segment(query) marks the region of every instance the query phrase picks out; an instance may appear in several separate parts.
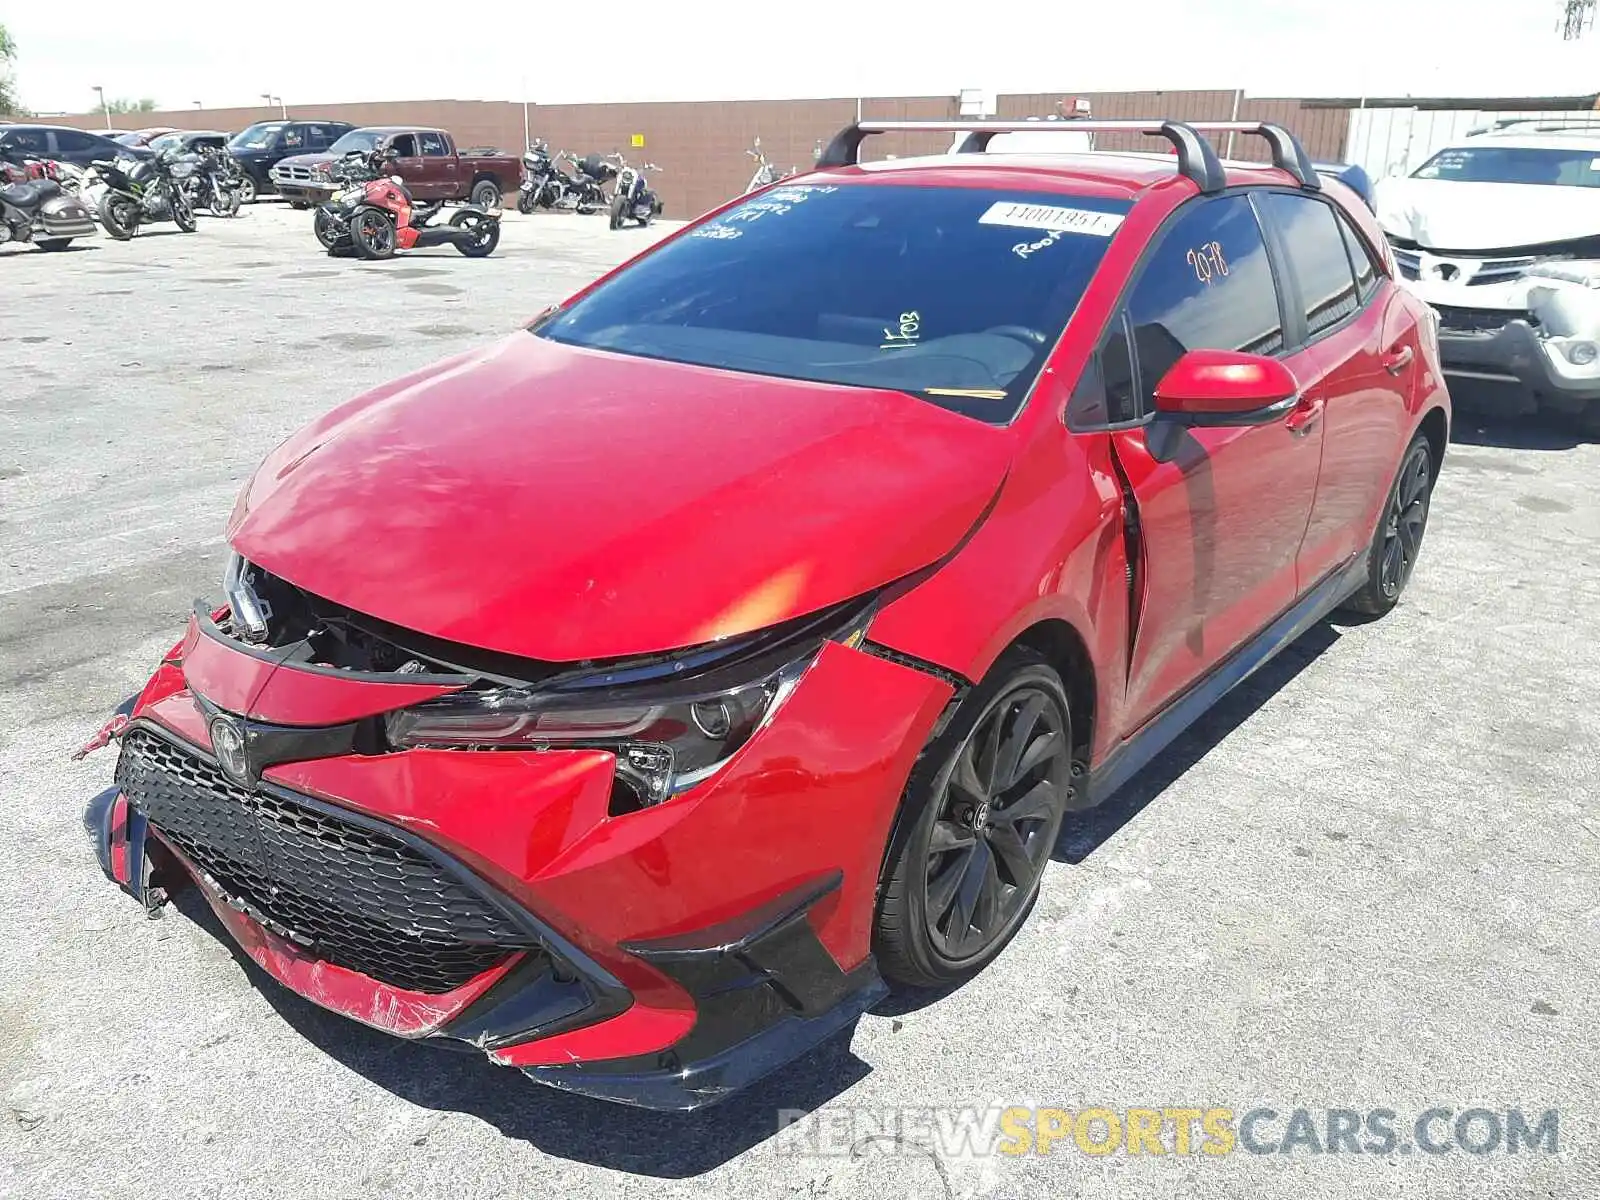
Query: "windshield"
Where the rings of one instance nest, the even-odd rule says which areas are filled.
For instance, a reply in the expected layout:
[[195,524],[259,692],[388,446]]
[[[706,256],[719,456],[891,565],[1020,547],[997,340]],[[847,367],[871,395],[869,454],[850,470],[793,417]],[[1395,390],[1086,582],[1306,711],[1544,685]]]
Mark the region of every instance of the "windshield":
[[145,144],[145,138],[140,134],[133,132],[129,132],[117,136],[113,139],[124,146],[133,147],[139,147]]
[[229,149],[266,149],[271,145],[280,131],[284,128],[285,122],[263,122],[252,125],[233,137],[229,143]]
[[180,133],[160,135],[149,143],[149,148],[159,153],[182,145],[184,135]]
[[1009,422],[1092,276],[1129,203],[1053,193],[873,184],[787,184],[752,197],[656,250],[538,328],[538,335],[563,343],[639,356],[819,382],[902,390],[994,424]]
[[1487,183],[1531,184],[1600,187],[1600,150],[1579,147],[1537,148],[1499,146],[1454,147],[1441,152],[1412,174],[1414,178]]
[[369,152],[374,149],[381,143],[385,135],[372,130],[351,130],[336,140],[329,149],[329,153],[340,154],[355,151]]

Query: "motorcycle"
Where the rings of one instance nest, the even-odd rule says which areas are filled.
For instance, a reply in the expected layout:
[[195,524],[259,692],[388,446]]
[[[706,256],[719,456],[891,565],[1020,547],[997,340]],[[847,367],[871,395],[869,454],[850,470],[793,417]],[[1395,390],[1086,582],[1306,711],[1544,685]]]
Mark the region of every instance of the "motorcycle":
[[552,159],[547,142],[536,140],[522,157],[524,176],[519,188],[518,211],[524,214],[532,213],[537,208],[553,209],[560,206],[568,194],[567,177],[559,168],[560,153]]
[[607,207],[609,202],[603,187],[617,176],[618,168],[600,155],[590,154],[580,161],[568,153],[567,158],[573,164],[574,174],[567,178],[567,185],[572,197],[572,206],[579,215],[590,215]]
[[496,248],[500,235],[499,214],[475,205],[465,205],[454,212],[446,226],[428,224],[444,207],[443,201],[418,206],[400,176],[385,174],[397,155],[392,147],[369,152],[353,151],[334,164],[329,175],[341,185],[329,200],[318,206],[313,221],[315,235],[331,256],[355,255],[368,260],[388,259],[397,251],[451,245],[466,257],[485,257]]
[[118,240],[131,240],[140,225],[171,220],[182,232],[191,233],[197,229],[196,216],[185,192],[185,181],[196,171],[194,157],[174,148],[149,159],[137,160],[120,156],[114,160],[96,160],[93,164],[100,190],[98,208],[100,220],[108,235]]
[[661,170],[656,164],[646,163],[636,168],[628,164],[620,153],[614,156],[618,167],[609,208],[610,226],[612,230],[620,229],[627,220],[634,220],[642,227],[648,226],[662,212],[662,204],[656,192],[646,185],[644,172]]
[[761,147],[761,140],[758,135],[754,140],[754,147],[744,153],[756,160],[757,166],[745,190],[746,194],[797,174],[797,170],[793,168],[787,172],[783,172],[767,159]]
[[217,217],[232,217],[238,214],[241,202],[239,182],[240,174],[236,161],[223,151],[208,148],[199,150],[194,171],[183,180],[183,189],[191,209],[206,208]]
[[31,242],[47,252],[65,249],[73,239],[96,235],[93,215],[77,197],[69,194],[58,177],[58,164],[41,160],[0,158],[0,244],[12,241]]

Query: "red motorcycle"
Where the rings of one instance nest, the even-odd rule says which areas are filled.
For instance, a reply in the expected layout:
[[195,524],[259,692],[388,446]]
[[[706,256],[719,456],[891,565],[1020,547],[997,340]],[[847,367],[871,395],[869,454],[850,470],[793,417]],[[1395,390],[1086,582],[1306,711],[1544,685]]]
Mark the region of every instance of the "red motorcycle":
[[428,223],[444,209],[443,201],[419,206],[400,176],[385,174],[396,155],[392,148],[365,153],[356,150],[332,166],[331,176],[340,186],[330,199],[317,207],[313,226],[319,242],[334,256],[351,254],[373,260],[392,258],[396,251],[450,245],[467,257],[485,257],[496,248],[500,234],[499,214],[475,205],[465,205],[453,213],[445,226]]

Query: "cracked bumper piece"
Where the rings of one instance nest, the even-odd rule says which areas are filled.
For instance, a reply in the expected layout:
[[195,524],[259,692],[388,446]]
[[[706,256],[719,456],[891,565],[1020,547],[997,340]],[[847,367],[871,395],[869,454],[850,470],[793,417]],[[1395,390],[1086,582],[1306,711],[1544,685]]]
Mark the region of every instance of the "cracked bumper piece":
[[[208,724],[229,671],[256,669],[219,659],[214,641],[189,639],[190,671],[179,648],[142,692],[123,740],[116,787],[96,798],[85,818],[106,875],[150,908],[192,880],[243,952],[284,985],[326,1008],[405,1038],[453,1038],[554,1087],[643,1107],[685,1110],[716,1102],[844,1029],[884,993],[870,953],[871,918],[882,854],[910,766],[952,691],[942,680],[834,643],[824,648],[780,711],[716,776],[655,807],[612,815],[614,756],[601,750],[341,752],[268,766],[254,783],[236,783],[219,765]],[[287,728],[313,707],[324,724],[372,719],[372,694],[345,679],[324,681],[283,666],[249,687],[248,721]]]
[[1545,337],[1525,320],[1515,318],[1500,325],[1488,310],[1446,310],[1440,333],[1440,351],[1444,373],[1449,381],[1486,385],[1498,395],[1498,406],[1511,415],[1531,413],[1542,405],[1573,413],[1600,402],[1600,363],[1577,364],[1570,360],[1568,347],[1576,342],[1593,346],[1585,340],[1566,337]]

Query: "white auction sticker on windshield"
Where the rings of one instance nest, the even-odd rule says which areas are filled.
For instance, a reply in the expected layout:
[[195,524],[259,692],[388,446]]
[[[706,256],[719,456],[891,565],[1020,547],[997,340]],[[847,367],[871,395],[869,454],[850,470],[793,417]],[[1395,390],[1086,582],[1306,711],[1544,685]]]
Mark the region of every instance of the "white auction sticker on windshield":
[[1119,214],[1046,205],[1002,201],[994,204],[979,218],[980,223],[1031,229],[1077,233],[1108,238],[1122,224],[1123,216]]

